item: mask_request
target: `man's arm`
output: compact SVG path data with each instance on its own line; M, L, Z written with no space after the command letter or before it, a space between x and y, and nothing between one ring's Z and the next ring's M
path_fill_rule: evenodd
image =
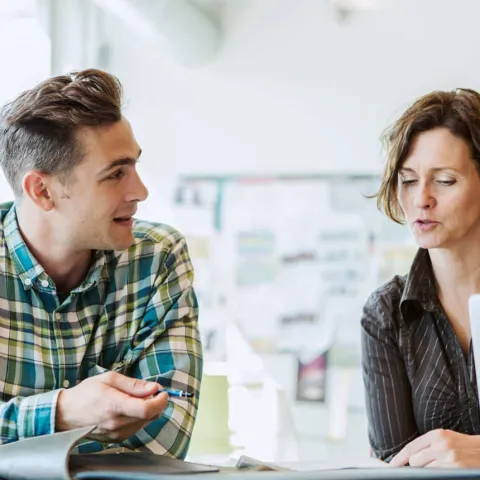
M0 443L3 444L31 437L54 433L55 431L55 413L58 396L61 390L51 391L26 397L15 397L8 401L0 404Z
M393 308L385 294L374 293L369 298L364 308L361 324L362 328L362 361L366 400L366 408L370 443L375 456L388 461L408 443L416 437L418 433L413 411L411 387L407 374L403 357L397 342L397 334L391 317Z
M152 294L139 329L131 342L131 348L126 354L124 360L127 376L158 382L161 386L186 390L194 394L194 398L169 398L168 404L162 415L125 441L111 446L124 446L131 449L137 449L147 446L153 452L177 458L185 458L197 413L203 362L202 349L197 325L198 311L197 301L193 288L193 269L184 237L179 237L162 263L153 287ZM99 447L90 443L80 446L79 452L96 451Z
M163 415L123 443L127 447L136 449L146 444L153 452L183 459L187 452L198 406L203 363L202 350L198 328L198 304L193 288L193 268L183 236L174 246L164 261L163 268L156 280L153 294L147 307L141 327L134 340L133 355L139 359L133 366L131 373L133 377L159 382L165 388L169 387L186 390L194 394L194 398L170 398Z

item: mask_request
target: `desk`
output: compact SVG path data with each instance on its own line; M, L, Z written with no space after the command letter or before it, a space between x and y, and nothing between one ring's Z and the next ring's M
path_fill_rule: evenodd
M310 471L306 472L259 472L245 471L247 472L229 470L214 474L199 474L199 480L219 480L219 475L228 474L232 475L232 480L242 479L249 480L442 480L447 479L451 480L480 479L480 470L462 470L458 469L454 470L438 469L417 469L405 467L403 468L382 468L372 469L368 468L335 470L326 470L315 472ZM162 480L178 480L178 475L176 476L162 476Z

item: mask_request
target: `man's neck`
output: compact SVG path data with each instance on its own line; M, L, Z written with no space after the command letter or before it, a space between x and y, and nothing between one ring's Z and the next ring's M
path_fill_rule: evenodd
M44 269L47 274L54 282L58 293L67 294L83 282L87 274L92 262L93 250L76 251L59 243L53 234L47 223L37 215L29 215L21 209L17 209L17 220L22 237L32 254Z

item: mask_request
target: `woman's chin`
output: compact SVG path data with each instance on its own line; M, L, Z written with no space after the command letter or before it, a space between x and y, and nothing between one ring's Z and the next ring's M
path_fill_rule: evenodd
M441 239L437 238L427 238L426 236L422 235L416 235L415 238L415 242L418 246L420 248L427 249L440 248L442 247L444 243Z

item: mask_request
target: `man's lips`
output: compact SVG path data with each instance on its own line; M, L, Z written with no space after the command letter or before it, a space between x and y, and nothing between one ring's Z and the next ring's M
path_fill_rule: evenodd
M125 221L130 220L136 213L136 209L135 211L117 215L114 217L113 218L114 221Z
M133 225L133 218L130 214L129 216L122 216L114 217L113 219L114 223L115 223L122 226L127 226L129 227Z

